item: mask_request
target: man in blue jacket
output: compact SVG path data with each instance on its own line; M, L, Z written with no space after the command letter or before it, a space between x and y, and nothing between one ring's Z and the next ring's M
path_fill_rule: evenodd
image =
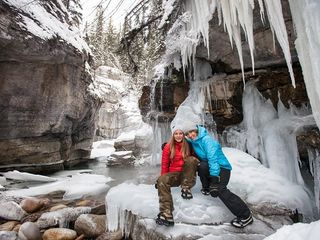
M200 164L198 168L198 173L203 187L201 191L204 195L210 195L213 197L219 197L226 207L237 217L230 222L234 227L242 228L252 223L253 219L250 210L243 200L235 194L230 191L227 187L230 178L230 174L232 167L222 151L220 144L212 137L208 133L204 127L197 125L190 125L188 129L184 129L189 142L191 143L195 153L200 160Z

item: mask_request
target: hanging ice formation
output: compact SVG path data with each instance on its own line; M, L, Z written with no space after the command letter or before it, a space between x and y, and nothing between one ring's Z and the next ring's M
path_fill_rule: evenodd
M194 60L197 45L202 35L205 46L209 46L208 27L208 22L216 11L219 18L219 24L223 23L224 28L228 32L231 45L235 42L239 56L240 64L243 72L243 65L240 30L242 29L245 34L250 50L253 69L254 67L254 46L252 24L252 13L255 6L253 0L204 0L200 1L196 0L185 0L186 12L178 19L169 32L166 44L167 50L164 60L166 64L174 63L175 67L180 68L180 55L183 69ZM318 128L320 128L320 81L316 81L320 79L320 15L320 2L317 0L289 0L293 22L295 26L297 38L295 44L302 69L309 99ZM281 0L258 0L258 4L260 9L261 19L264 23L265 11L266 11L272 32L276 37L283 51L287 64L293 86L295 86L294 74L291 64L291 57L286 28L282 12ZM169 2L171 7L174 1L168 0L162 3L165 7ZM165 14L169 17L169 12ZM165 9L173 9L164 7Z
M212 118L210 121L206 115L206 110L209 110L211 107L211 101L212 97L211 94L212 90L211 89L215 82L219 80L225 76L224 74L216 75L212 76L212 70L210 64L207 62L196 59L194 63L194 81L190 81L190 88L188 93L188 97L181 103L171 124L183 126L186 120L195 124L201 124L206 125L209 129L207 130L212 130L211 134L215 135L215 129L212 129L208 126L216 125Z
M320 214L320 154L318 150L312 149L308 149L309 166L310 170L311 173L314 179L314 192L316 205L319 212Z
M294 24L296 31L297 38L295 42L295 45L303 72L304 79L309 99L318 128L320 129L320 23L320 0L289 0L290 7Z
M228 34L232 48L234 42L237 48L242 71L243 81L244 79L244 65L242 56L241 35L241 28L245 34L250 50L253 73L254 71L254 53L253 22L253 11L255 6L253 0L204 0L200 1L196 0L185 0L186 12L180 17L169 31L166 43L167 49L166 58L171 54L171 60L177 67L177 51L181 57L182 66L184 70L190 64L194 62L197 44L202 36L204 44L208 49L209 56L209 22L212 18L213 14L217 12L219 20L219 24L223 23L224 28ZM275 34L282 49L287 63L293 85L295 86L294 76L291 61L291 56L285 23L283 18L281 0L258 0L262 22L264 22L264 4L266 7L267 14L273 34ZM173 9L165 6L168 4L173 5L172 1L164 1L164 9ZM170 15L166 12L165 16ZM172 41L174 37L176 41ZM169 63L168 59L164 59Z
M243 121L239 126L227 130L223 133L229 139L233 139L233 142L239 144L232 147L237 147L244 151L261 160L264 165L279 174L285 177L292 182L303 185L304 183L300 172L299 165L300 160L297 146L296 137L297 133L305 127L315 125L315 122L310 110L304 106L299 109L291 104L288 110L279 99L277 112L270 100L266 100L251 83L246 86L243 97L242 103L244 116Z

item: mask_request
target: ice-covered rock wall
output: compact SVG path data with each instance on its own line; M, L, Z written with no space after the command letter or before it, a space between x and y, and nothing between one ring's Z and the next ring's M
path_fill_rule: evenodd
M114 146L116 150L125 151L131 150L135 153L146 152L151 149L151 144L150 140L152 135L151 127L144 123L138 107L138 99L137 94L130 87L129 81L130 79L129 75L116 68L105 66L100 66L95 72L94 81L89 87L90 91L95 95L104 101L99 112L96 134L96 139L115 139Z

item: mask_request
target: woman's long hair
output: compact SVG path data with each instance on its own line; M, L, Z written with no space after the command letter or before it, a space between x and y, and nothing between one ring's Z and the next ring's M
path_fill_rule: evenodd
M190 148L188 143L186 139L184 138L186 137L183 137L182 144L181 153L182 151L182 156L184 159L189 156L190 156ZM170 149L170 159L172 160L174 158L175 154L175 145L176 143L174 139L174 136L172 135L169 141Z

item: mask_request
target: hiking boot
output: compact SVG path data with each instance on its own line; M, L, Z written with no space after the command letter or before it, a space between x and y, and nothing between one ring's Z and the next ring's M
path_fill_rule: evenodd
M250 224L252 224L253 220L251 213L250 216L246 218L237 217L231 221L231 225L233 225L235 227L239 228L243 228Z
M192 199L193 197L193 196L190 189L186 188L182 188L181 191L181 195L183 199Z
M202 188L201 191L202 194L205 195L209 195L210 193L209 189L207 188Z
M160 212L157 216L156 220L156 224L161 225L168 226L166 227L173 226L174 226L174 222L172 214L168 215L164 213Z

